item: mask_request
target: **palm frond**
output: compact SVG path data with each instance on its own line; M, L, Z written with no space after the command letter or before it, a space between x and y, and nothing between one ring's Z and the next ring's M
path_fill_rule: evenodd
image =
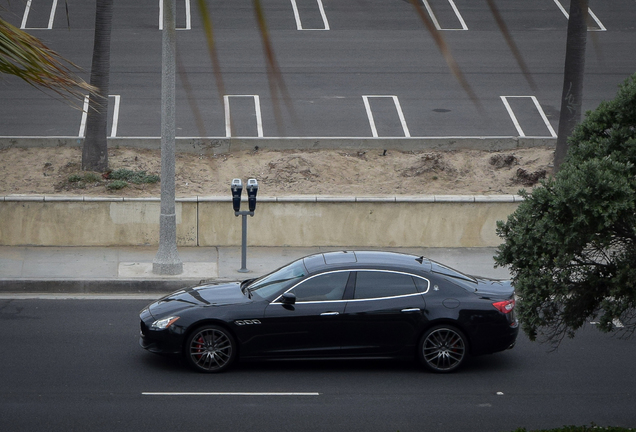
M217 55L215 40L213 27L211 18L207 7L206 0L197 0L197 4L200 12L209 53L213 68L218 93L221 100L225 94L225 90L222 73L220 66L220 62Z
M529 69L526 64L521 53L513 39L511 34L496 5L493 0L487 0L488 5L494 18L498 26L517 62L525 78L532 90L536 91L537 88Z
M260 32L267 65L267 71L271 97L273 102L274 114L279 131L279 135L283 135L283 126L282 115L280 111L278 101L279 94L283 99L288 111L292 117L294 124L298 122L293 109L291 99L286 86L274 52L273 45L268 30L263 8L260 0L253 0L254 9Z
M441 34L435 27L430 18L424 10L421 0L410 0L417 14L432 37L438 49L444 58L451 72L467 94L473 103L481 110L483 110L481 103L468 82L458 64L452 55L450 50Z
M97 90L72 72L71 68L79 69L76 65L62 57L54 51L45 46L40 40L19 29L0 18L0 73L10 74L18 77L37 88L51 90L66 99L83 100L86 93L97 94Z

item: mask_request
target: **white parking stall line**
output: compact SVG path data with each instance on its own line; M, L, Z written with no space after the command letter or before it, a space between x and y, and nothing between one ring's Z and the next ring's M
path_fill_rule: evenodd
M410 132L407 125L398 97L394 95L362 95L363 101L367 115L371 129L373 137L378 137L378 134L372 110L370 105L369 98L392 98L399 118L405 137L411 137Z
M625 326L618 318L614 318L612 322L613 325L617 328L624 328ZM590 324L593 325L598 325L601 323L597 321L590 321Z
M320 29L321 28L315 28L309 29L303 28L301 19L299 11L296 0L290 0L294 14L295 19L297 27L297 30L304 30L308 31L317 30L319 31L330 30L330 28L322 0L316 0L323 22L324 28Z
M598 18L593 12L590 8L588 8L588 12L591 18L595 21L599 28L592 28L588 27L588 31L607 31L607 30L600 20ZM554 2L561 11L566 18L567 19L569 19L569 14L566 10L564 6L560 3L560 0L553 0Z
M177 27L176 30L191 30L191 0L184 0L185 4L185 12L186 16L185 18L186 22L185 23L185 27L180 27L182 28ZM159 30L163 30L163 0L159 0Z
M26 27L28 18L32 4L32 0L27 0L23 17L21 24L20 29L25 30L36 30L47 29L49 30L53 28L55 13L57 6L58 0L53 0L49 17L48 27L44 28L45 27L39 28L32 28Z
M464 31L468 30L468 28L454 1L455 0L447 0L449 4L453 10L462 28L442 28L439 23L428 1L429 0L422 0L423 3L435 27L439 31L452 31L457 30Z
M78 137L83 138L85 135L85 130L89 105L89 95L85 95L84 100L80 125L78 136Z
M613 325L618 328L623 328L625 327L623 323L617 318L616 317L613 321Z
M117 135L118 123L121 95L109 95L109 97L114 98L113 111L113 117L110 137L116 137ZM84 100L83 106L82 115L78 137L83 138L85 137L85 133L88 110L89 110L89 95L85 95Z
M316 392L142 392L142 395L147 396L320 396L320 393Z
M109 95L109 97L113 97L114 99L113 112L113 117L111 129L111 137L116 137L117 135L118 122L119 114L120 102L121 98L120 95Z
M553 138L557 138L557 135L550 123L545 113L540 104L535 96L500 96L505 107L520 137L526 137L525 133L521 127L515 114L508 101L508 98L530 98L533 102L543 121L548 130Z
M261 114L260 99L259 95L224 95L225 123L226 133L226 137L232 137L232 129L230 103L230 97L245 97L254 99L254 106L256 118L257 126L257 137L263 137L262 115Z

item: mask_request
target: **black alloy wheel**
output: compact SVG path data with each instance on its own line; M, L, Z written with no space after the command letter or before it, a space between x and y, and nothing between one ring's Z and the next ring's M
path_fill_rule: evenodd
M430 370L437 373L448 373L457 369L463 362L467 355L468 347L466 338L460 330L454 327L446 325L441 325L432 328L427 331L421 339L419 345L419 357L421 362Z
M188 339L185 348L185 355L188 362L194 369L202 372L211 373L220 372L228 368L233 362L236 356L236 344L233 337L229 331L222 327L214 325L207 325L196 329Z

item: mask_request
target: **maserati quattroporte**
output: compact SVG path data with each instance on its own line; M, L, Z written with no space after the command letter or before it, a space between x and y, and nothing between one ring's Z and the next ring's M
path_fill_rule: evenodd
M206 372L221 372L238 360L413 357L433 372L451 372L457 369L469 355L480 355L506 350L514 345L518 332L518 323L516 319L514 290L509 281L493 280L466 275L424 257L397 253L373 251L348 251L315 254L295 261L265 276L240 282L203 285L177 291L147 306L141 313L141 347L155 353L182 355L195 370Z

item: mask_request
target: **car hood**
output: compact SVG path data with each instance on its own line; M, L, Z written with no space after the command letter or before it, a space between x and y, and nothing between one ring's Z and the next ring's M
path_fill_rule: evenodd
M180 290L168 295L153 303L149 307L150 313L155 317L163 316L174 312L192 307L221 306L234 304L247 303L251 301L241 290L239 281L230 283L214 284L193 287Z
M475 277L476 282L475 293L484 298L509 298L513 296L515 291L510 280L501 280Z

